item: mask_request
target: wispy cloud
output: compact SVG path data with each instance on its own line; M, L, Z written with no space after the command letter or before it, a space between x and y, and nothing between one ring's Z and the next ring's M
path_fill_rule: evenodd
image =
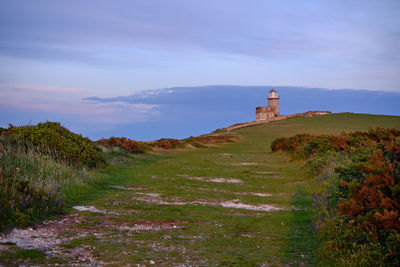
M290 114L312 110L330 110L334 112L347 112L400 115L400 94L376 91L356 90L332 90L313 88L282 86L220 86L184 87L177 87L154 90L146 90L129 95L108 98L96 97L87 97L83 99L76 92L62 91L30 91L30 95L24 91L12 90L0 97L0 125L6 125L10 122L16 124L14 112L20 114L22 123L27 123L31 118L35 121L55 120L68 123L73 127L79 124L79 132L94 138L113 136L127 136L134 139L145 140L152 140L164 137L182 138L201 134L239 122L251 121L255 119L255 107L267 105L267 97L268 89L273 88L277 89L280 96L280 109L282 114Z
M178 87L144 91L127 96L111 97L112 98L91 97L87 99L93 102L108 104L116 103L135 104L144 103L148 105L156 105L157 115L150 117L142 122L129 124L109 131L109 135L130 135L135 139L150 140L165 137L184 137L205 133L240 122L251 121L255 119L255 107L267 105L267 93L270 88L276 88L281 96L280 109L282 114L290 114L312 110L329 110L333 112L346 112L400 115L400 93L392 93L376 91L358 90L333 90L317 88L282 86L220 86L184 87Z
M65 87L45 86L36 85L16 84L0 84L0 91L13 90L31 91L42 92L82 92L87 90L83 88L69 88Z
M81 100L80 94L75 94L88 91L82 88L69 88L48 86L26 85L3 85L0 85L0 91L2 95L0 99L0 105L6 107L22 110L29 112L41 112L57 114L61 116L66 115L70 115L77 116L81 121L84 120L101 124L119 124L143 121L158 114L156 109L157 105L153 104L139 103L114 102L106 103Z
M41 5L26 2L23 9L19 4L7 3L0 14L8 27L0 27L0 33L4 37L0 43L0 53L11 54L22 56L59 57L95 62L101 58L101 51L81 49L85 47L98 48L103 45L102 52L116 46L128 48L177 51L181 54L191 53L195 50L203 50L214 53L241 55L275 59L280 57L309 56L317 54L335 53L338 57L345 51L356 52L374 49L390 44L389 40L395 40L395 30L400 26L393 11L400 7L397 0L365 5L356 1L311 1L307 4L294 1L254 1L250 4L245 1L204 1L195 4L182 1L125 1L114 3L103 1L89 1L55 5L52 1L43 1ZM371 27L370 19L375 19ZM354 8L358 12L351 12Z
M371 1L367 4L360 0L347 1L343 0L329 1L310 0L306 2L287 0L276 1L254 0L250 2L241 0L207 0L190 2L179 0L159 0L147 1L131 0L111 1L97 0L57 2L49 0L31 1L21 0L17 1L0 1L0 59L5 61L0 67L0 78L7 77L9 83L45 83L54 76L54 80L68 84L72 74L77 87L106 87L98 90L114 90L124 94L132 90L183 85L218 84L284 84L337 88L347 87L399 91L400 58L398 54L400 21L398 17L399 0ZM386 76L373 76L375 72L390 73ZM39 75L30 76L33 71Z
M160 114L157 109L158 105L142 104L131 104L122 102L102 103L95 103L86 101L81 104L85 107L86 115L91 115L86 118L90 121L99 123L116 124L124 124L129 123L142 122L150 119Z
M287 114L302 112L313 109L328 109L334 112L348 111L353 112L400 115L400 108L397 103L400 99L400 93L385 93L377 91L357 90L348 89L344 90L332 90L328 89L286 86L246 86L217 85L213 86L185 87L178 87L153 90L146 90L127 96L121 96L109 98L91 97L84 99L87 101L91 101L95 103L117 103L136 104L157 105L158 109L163 110L167 115L169 108L176 111L181 110L182 114L195 113L212 114L215 116L240 113L244 114L248 114L250 119L253 115L255 106L259 106L266 105L267 99L266 95L269 88L276 88L282 96L281 110Z

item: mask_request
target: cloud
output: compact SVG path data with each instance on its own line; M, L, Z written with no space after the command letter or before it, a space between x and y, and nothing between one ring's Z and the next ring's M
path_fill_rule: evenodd
M11 90L17 90L39 92L81 92L86 90L87 89L79 88L68 88L64 87L44 86L34 85L14 84L0 84L0 91Z
M101 52L91 51L82 47L98 48L103 46L103 51L115 46L139 49L175 51L184 54L198 50L203 50L211 53L241 55L273 59L282 57L307 56L330 53L341 54L346 51L356 52L365 49L369 50L368 46L375 43L374 47L389 44L393 37L390 33L399 26L392 11L400 6L396 1L387 1L383 4L361 5L357 0L351 3L338 1L326 2L312 1L308 4L286 1L275 2L269 1L254 1L250 4L244 1L201 1L201 3L192 3L177 1L121 1L117 3L105 1L68 2L67 4L44 1L40 4L27 2L23 5L10 3L2 7L0 33L3 37L0 46L0 53L23 56L35 56L43 58L61 57L65 60L79 60L97 63L102 62ZM380 26L371 27L370 18ZM348 12L355 8L359 12ZM388 34L380 34L384 29Z
M2 96L0 99L0 105L5 107L32 112L52 113L62 115L71 115L75 116L80 120L102 124L116 124L131 123L145 120L158 114L156 109L158 105L142 103L131 103L114 101L114 102L107 103L88 101L81 101L80 93L88 91L82 88L69 88L48 86L26 85L0 85L0 89Z
M143 104L131 104L122 102L102 103L93 103L84 102L85 110L88 111L86 115L91 115L87 119L93 122L111 124L122 124L146 121L159 114L159 111L157 111L157 105Z
M119 90L121 94L126 94L128 88L138 89L185 85L216 84L285 84L340 88L347 87L399 91L400 58L399 53L399 23L397 11L400 7L400 0L377 1L369 3L360 0L348 1L325 1L311 0L306 3L289 0L275 1L255 0L250 2L241 0L197 1L170 0L134 1L106 1L98 0L55 2L50 0L28 1L17 0L9 2L0 2L0 58L5 64L0 65L0 78L8 77L7 83L44 83L51 79L68 83L72 76L77 87L90 87L102 90Z
M125 136L139 140L152 140L164 137L181 138L205 133L240 122L251 121L255 119L255 107L267 105L267 99L268 89L276 88L280 96L280 109L282 114L290 114L312 110L329 110L333 112L348 112L393 115L400 115L400 93L395 93L360 90L331 90L325 89L288 86L248 86L216 85L214 86L188 87L177 87L137 92L131 95L106 98L94 97L78 98L74 92L36 91L30 91L29 95L25 92L11 90L0 98L0 125L23 123L50 120L59 121L83 134L95 139L103 137L116 136Z
M200 116L207 116L210 114L217 116L221 115L226 116L230 114L245 114L251 119L254 107L266 105L267 99L267 93L270 88L276 88L281 96L281 109L284 114L290 114L315 109L328 109L334 112L354 112L378 114L385 114L400 115L400 109L398 105L400 102L400 94L386 92L348 89L344 90L333 90L318 88L313 88L289 86L244 86L222 85L216 85L212 86L186 87L178 87L153 90L144 90L129 96L121 96L109 98L89 97L84 100L102 103L126 103L133 104L142 103L150 105L157 105L158 109L167 113L172 112L167 110L172 109L183 114L197 114Z
M290 114L312 110L329 110L333 112L348 112L393 115L400 115L400 93L395 93L349 89L343 90L332 90L326 89L289 86L247 86L217 85L215 86L185 87L177 87L154 90L145 90L131 95L107 98L95 97L86 98L93 102L108 104L115 103L123 103L130 104L145 103L149 105L156 105L156 115L140 122L121 125L115 125L115 128L104 131L93 133L94 136L127 136L134 139L145 140L152 140L164 137L183 138L209 132L217 129L241 122L251 121L255 119L255 107L267 105L267 99L268 89L276 88L280 96L280 106L281 114Z

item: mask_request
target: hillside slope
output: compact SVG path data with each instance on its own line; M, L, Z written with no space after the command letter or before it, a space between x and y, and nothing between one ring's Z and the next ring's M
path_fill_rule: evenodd
M99 179L94 192L76 197L74 203L90 211L77 211L73 209L63 219L45 224L32 231L23 232L26 238L20 242L21 231L14 233L14 239L2 238L29 249L35 248L52 257L36 259L39 263L62 262L74 262L79 265L88 264L124 264L131 263L165 265L171 266L180 264L201 265L231 264L248 265L314 264L317 244L310 226L312 214L312 194L315 187L314 180L303 168L303 162L290 162L285 153L270 153L270 144L276 137L293 135L299 133L336 133L353 130L366 130L370 127L392 127L400 129L400 117L353 114L333 114L311 118L297 118L239 129L235 132L243 137L241 142L224 145L219 147L167 153L160 155L143 155L128 159L114 158L113 168L95 172ZM6 250L0 252L0 263L22 262L21 249L9 244Z

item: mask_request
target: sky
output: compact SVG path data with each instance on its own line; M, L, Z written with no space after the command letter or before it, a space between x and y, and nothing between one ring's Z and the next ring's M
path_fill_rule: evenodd
M396 0L331 0L282 0L278 1L258 0L145 0L114 0L59 1L47 0L0 0L0 127L9 124L30 124L48 120L61 122L74 130L94 138L111 134L146 139L164 135L177 136L183 133L204 132L211 126L200 128L184 120L178 123L181 112L188 112L195 101L189 105L178 91L187 90L202 99L201 95L212 93L222 99L229 99L228 107L238 106L243 99L227 96L233 88L226 85L238 85L250 95L257 95L259 86L265 86L265 95L271 87L293 87L293 94L301 94L305 88L322 88L329 92L346 89L357 90L361 94L373 92L397 97L400 91L400 1ZM169 97L175 97L175 105L167 105L158 101L125 101L133 96L149 99L149 94L164 96L170 90ZM215 116L219 106L203 103L202 116ZM161 126L158 130L155 121L176 121L175 131ZM373 107L365 109L362 103L355 103L348 111L377 112ZM387 114L399 115L397 105L388 105ZM214 123L223 125L233 121L224 116ZM252 114L257 100L246 98ZM332 106L331 96L326 95L326 106ZM119 97L119 101L104 101ZM184 131L188 127L193 131Z

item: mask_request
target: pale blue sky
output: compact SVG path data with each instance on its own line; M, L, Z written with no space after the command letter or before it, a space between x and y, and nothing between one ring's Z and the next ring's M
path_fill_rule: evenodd
M16 0L10 1L0 0L0 107L16 110L22 114L40 113L43 121L50 116L62 120L67 116L77 116L81 118L108 122L110 126L146 120L148 114L155 111L152 105L88 103L83 98L94 96L103 97L128 96L140 90L185 86L216 85L214 84L293 86L339 89L349 88L393 92L400 92L400 1L396 0L331 0L309 0L305 1L291 0L270 1L266 0L152 0L140 1L136 0L116 1L99 0L71 1ZM18 121L11 115L0 115L0 123Z

